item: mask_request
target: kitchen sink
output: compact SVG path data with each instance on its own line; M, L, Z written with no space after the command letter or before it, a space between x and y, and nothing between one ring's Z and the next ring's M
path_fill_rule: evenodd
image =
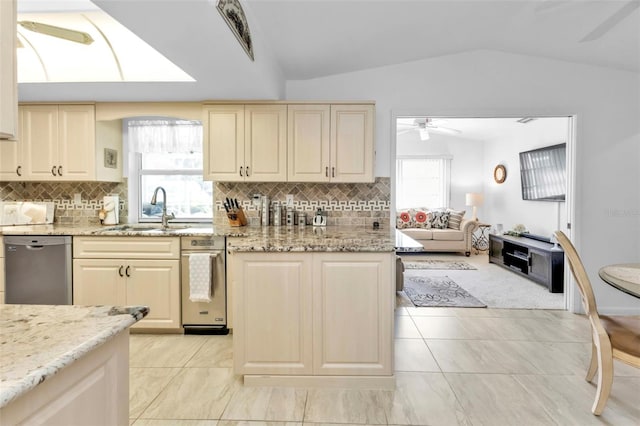
M153 233L169 233L177 231L184 230L190 228L187 226L170 226L164 230L160 225L119 225L112 227L103 229L102 232L130 232Z

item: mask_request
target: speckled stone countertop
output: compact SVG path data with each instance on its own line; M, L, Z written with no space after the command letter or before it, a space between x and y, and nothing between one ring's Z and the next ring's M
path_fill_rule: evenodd
M249 226L240 227L203 225L173 224L166 230L162 230L157 226L140 224L99 227L79 227L56 225L45 225L0 227L0 234L7 235L61 235L84 236L141 236L164 237L211 235L215 236L238 237L228 240L228 250L242 252L254 251L275 252L300 251L389 252L394 250L397 244L397 234L395 229L382 228L377 230L363 227L337 226L317 227L307 226L303 228L282 226L271 226L267 227Z
M32 389L59 371L129 327L147 315L149 308L144 306L126 307L102 306L40 305L10 305L0 305L0 408Z
M227 240L227 247L229 251L242 252L338 252L393 252L395 248L395 230L383 229L374 230L370 228L339 226L315 227L308 226L304 228L282 226L278 227L247 227L247 234L242 238L235 238Z

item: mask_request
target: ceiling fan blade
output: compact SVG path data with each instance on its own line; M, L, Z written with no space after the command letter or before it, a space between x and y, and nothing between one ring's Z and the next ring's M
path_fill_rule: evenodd
M428 131L432 131L435 133L447 134L452 135L457 135L463 133L460 130L451 128L434 126L427 126Z
M582 42L586 42L598 39L604 35L614 27L621 21L639 7L640 7L640 2L636 0L631 0L623 5L621 8L604 21L588 34L579 41Z
M88 33L69 29L50 25L32 21L18 21L17 23L24 28L31 31L78 43L87 45L92 44L94 40Z
M536 12L534 13L539 13L548 11L564 5L570 3L570 0L558 0L560 1L552 0L541 0L536 6L534 10Z

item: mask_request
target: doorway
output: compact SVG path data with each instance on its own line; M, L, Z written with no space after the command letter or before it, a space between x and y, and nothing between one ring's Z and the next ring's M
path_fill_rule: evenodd
M402 183L411 181L401 163L409 159L422 159L447 161L449 166L441 180L448 184L441 190L445 197L442 205L430 207L465 210L470 218L472 209L476 211L478 220L487 225L489 233L523 228L532 234L550 237L557 228L569 233L568 224L573 223L574 147L574 116L514 116L472 117L439 116L412 113L408 114L394 113L392 119L391 210L392 221L395 225L396 210L412 206L400 205L407 201L405 193L414 191L401 191ZM531 201L522 199L519 153L566 142L566 180L564 201ZM540 297L533 295L528 307L526 298L512 306L506 301L506 306L495 306L500 307L571 309L572 286L566 285L570 281L565 279L565 293L555 295L550 305L538 304ZM469 260L490 272L498 266L489 263L487 252L475 254ZM496 272L495 282L502 280L507 287L512 289L521 283L510 283L510 271ZM498 183L494 177L496 166L504 167L506 174L504 181ZM423 253L421 257L436 258L446 258L456 254L440 253ZM468 194L480 195L480 203L468 205ZM484 277L489 284L492 278Z

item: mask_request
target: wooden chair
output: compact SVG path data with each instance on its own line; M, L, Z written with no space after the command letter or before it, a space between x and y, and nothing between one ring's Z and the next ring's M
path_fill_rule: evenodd
M596 372L598 373L596 398L592 407L593 414L600 415L604 409L611 390L613 379L613 357L635 367L640 367L640 316L606 316L598 314L594 294L590 281L578 254L575 248L566 235L560 231L556 231L555 235L565 254L582 297L582 302L591 326L592 334L592 352L590 364L585 379L590 382L593 378Z

